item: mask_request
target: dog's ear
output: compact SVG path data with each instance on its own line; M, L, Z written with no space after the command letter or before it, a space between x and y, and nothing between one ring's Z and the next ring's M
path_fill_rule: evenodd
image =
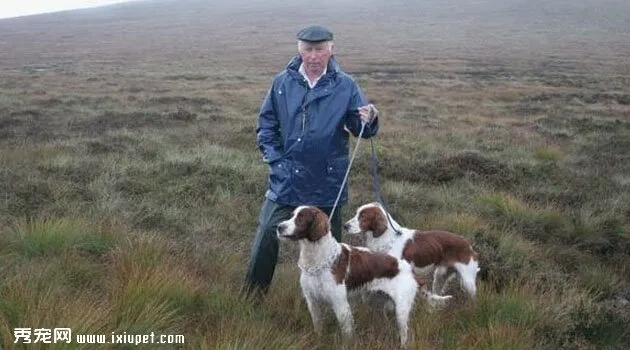
M387 230L388 226L387 222L387 218L381 213L381 215L377 215L374 217L373 230L373 235L374 237L378 237L380 236Z
M387 229L387 219L384 212L380 208L376 207L368 207L363 210L360 214L359 219L359 224L362 231L372 231L374 237L378 237L382 235Z
M316 241L327 234L330 230L330 225L328 222L328 218L324 212L315 208L311 208L312 217L312 221L310 227L308 238L311 241Z

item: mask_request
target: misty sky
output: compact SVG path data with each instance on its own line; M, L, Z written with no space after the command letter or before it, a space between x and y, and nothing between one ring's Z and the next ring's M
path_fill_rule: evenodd
M67 10L92 7L97 6L130 1L131 0L2 0L0 3L0 18L7 18L35 14L46 13Z

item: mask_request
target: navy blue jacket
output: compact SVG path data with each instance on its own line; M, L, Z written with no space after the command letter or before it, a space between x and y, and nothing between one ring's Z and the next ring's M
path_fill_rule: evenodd
M269 172L267 198L281 204L293 206L312 205L323 207L333 206L349 163L349 131L357 138L362 128L358 108L367 104L360 88L350 75L343 72L332 56L329 61L326 74L320 79L314 88L310 89L307 82L298 70L303 60L297 54L289 63L286 68L275 77L262 105L257 124L257 141L264 160L269 164ZM378 117L365 127L362 137L367 139L378 132ZM348 202L347 183L339 200L340 205Z

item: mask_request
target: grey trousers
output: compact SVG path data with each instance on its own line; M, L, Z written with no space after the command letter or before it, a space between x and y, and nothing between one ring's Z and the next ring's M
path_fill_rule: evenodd
M279 223L290 218L295 207L282 205L265 198L258 220L258 228L251 249L245 284L245 292L249 297L254 292L260 294L266 294L273 277L278 256L279 246L276 231ZM342 226L342 206L337 206L333 215L331 222L331 228L332 234L337 241L341 242ZM319 207L328 215L329 215L333 207Z

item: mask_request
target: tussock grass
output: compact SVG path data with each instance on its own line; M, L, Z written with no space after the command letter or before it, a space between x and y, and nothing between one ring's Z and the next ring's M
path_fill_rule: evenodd
M41 328L70 327L77 333L88 333L96 334L108 332L108 322L111 312L107 304L90 290L78 285L67 284L67 278L72 272L63 271L69 262L66 258L51 263L47 262L35 262L25 265L12 275L7 275L0 289L1 300L0 305L1 314L0 319L1 328L0 333L0 343L4 343L5 348L13 348L13 329L20 327ZM99 270L99 266L91 266L84 261L78 260L93 274Z
M535 158L542 161L546 161L555 162L561 160L563 156L563 152L559 148L551 146L544 146L536 148L535 153Z
M606 266L596 261L586 261L577 267L579 271L578 276L583 287L592 294L604 299L608 299L617 296L615 295L623 290L623 282L621 277L616 272L612 271Z
M482 287L475 304L464 307L451 308L443 312L442 320L436 320L432 314L417 313L415 317L419 318L415 328L416 339L420 340L418 348L447 348L451 349L476 348L506 349L511 348L534 348L543 344L533 336L537 327L541 327L545 318L545 313L538 309L537 298L529 290L513 284L503 292L499 293L492 293Z
M496 227L502 230L513 230L521 233L527 237L543 241L547 241L555 236L562 236L566 226L565 220L560 213L551 209L534 207L510 195L494 194L484 194L476 199L480 204L480 210L484 217Z
M263 348L276 349L294 349L317 348L315 340L311 338L304 337L298 338L282 329L277 326L271 325L265 322L249 322L247 323L219 324L218 328L208 336L209 340L200 342L199 347L203 349L259 349ZM249 331L248 327L254 327L256 332Z
M426 217L422 226L423 229L436 229L438 228L458 233L466 237L472 238L476 234L482 232L490 232L491 229L488 223L478 216L471 213L461 212L462 213L450 212L446 214L430 216Z
M23 219L17 222L12 230L5 249L22 254L28 258L47 255L52 256L59 255L70 250L79 251L97 255L102 254L113 246L114 236L104 228L95 227L93 223L89 223L84 220L64 218L50 218L48 219Z

